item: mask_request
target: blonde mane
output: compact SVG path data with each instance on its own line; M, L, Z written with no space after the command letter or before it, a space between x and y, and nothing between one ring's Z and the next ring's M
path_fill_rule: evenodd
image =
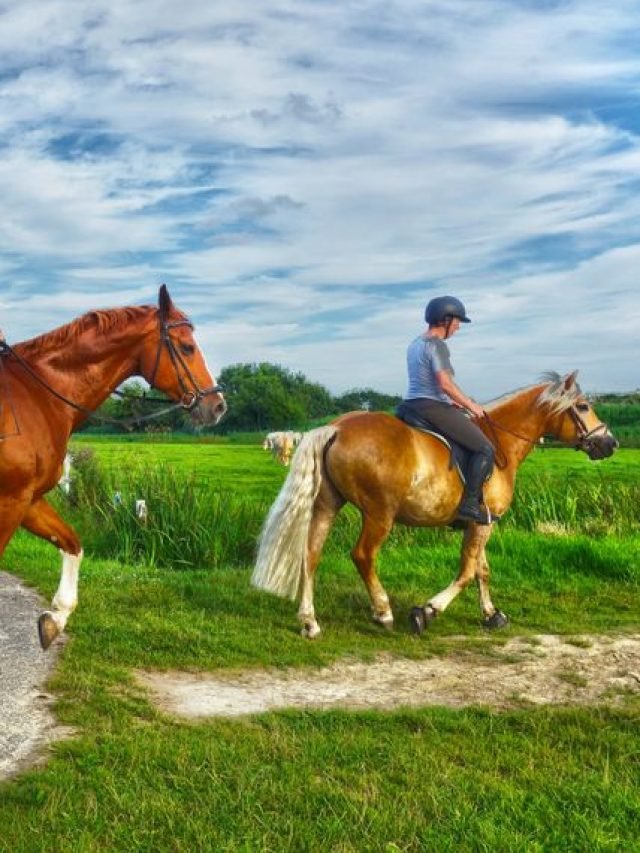
M548 371L543 374L541 378L548 383L540 395L539 400L540 404L549 406L551 413L560 413L565 411L577 402L583 396L583 392L577 382L574 381L568 389L565 387L564 378L554 371Z
M505 405L515 398L533 390L542 387L538 399L540 406L548 406L552 413L560 413L571 407L577 400L583 396L583 392L578 384L574 382L569 389L565 389L564 378L560 374L554 371L547 371L542 374L538 383L511 391L488 402L485 406L487 410L491 411Z

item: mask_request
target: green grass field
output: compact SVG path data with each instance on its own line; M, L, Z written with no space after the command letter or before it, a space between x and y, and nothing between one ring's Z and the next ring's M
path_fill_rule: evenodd
M95 448L106 491L119 484L128 502L139 488L148 487L151 526L160 501L168 506L158 534L140 536L128 516L117 529L131 537L132 562L105 558L110 546L74 506L64 510L87 526L79 605L68 626L69 641L50 687L57 694L57 717L78 732L73 739L54 745L49 763L0 786L0 850L334 851L534 851L637 850L640 770L640 701L631 695L620 708L525 708L500 714L481 708L458 710L442 708L388 712L291 711L193 724L161 715L132 679L134 668L209 670L223 668L320 666L345 658L373 659L378 653L421 659L459 649L461 635L479 651L517 635L630 632L639 629L640 557L637 492L640 452L627 450L596 466L574 451L538 449L524 465L516 492L544 494L540 507L517 509L488 543L494 601L510 615L512 625L485 643L474 592L467 591L420 640L408 634L408 609L447 584L456 570L461 535L453 531L396 531L381 556L381 573L396 612L397 630L386 633L371 623L365 590L348 557L355 529L353 514L337 527L320 566L316 606L324 633L316 643L300 639L293 605L249 588L253 542L261 519L286 474L259 446L185 443L81 442L75 446ZM50 598L58 582L59 558L55 550L21 533L8 548L2 564ZM162 555L172 525L176 548L185 550L184 535L201 540L207 564L163 566ZM535 527L552 514L560 515L555 533L542 533ZM201 524L216 524L217 552ZM184 479L197 487L181 492ZM102 526L113 523L106 508Z

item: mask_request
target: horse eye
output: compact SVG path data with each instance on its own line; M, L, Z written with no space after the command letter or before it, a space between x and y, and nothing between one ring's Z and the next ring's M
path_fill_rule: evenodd
M180 345L181 352L185 355L190 356L195 353L195 346L191 344L184 343Z
M581 412L585 412L589 410L589 405L590 404L582 402L584 403L578 403L576 406L577 410Z

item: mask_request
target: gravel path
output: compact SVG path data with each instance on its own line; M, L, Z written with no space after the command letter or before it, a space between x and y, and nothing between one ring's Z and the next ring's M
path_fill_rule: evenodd
M34 763L43 754L45 745L62 734L51 712L52 697L45 692L44 686L54 668L62 644L59 640L45 653L39 646L36 621L45 603L38 594L25 586L12 575L0 571L0 779L6 778Z

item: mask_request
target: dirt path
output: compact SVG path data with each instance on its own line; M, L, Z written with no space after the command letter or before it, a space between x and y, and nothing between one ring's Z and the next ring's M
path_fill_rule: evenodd
M513 639L501 647L491 641L490 654L461 650L443 657L418 661L381 656L374 663L342 662L321 670L253 670L208 674L136 672L139 682L150 691L158 705L168 713L189 718L221 716L231 717L285 708L391 709L403 706L443 705L457 707L479 704L500 710L523 705L558 704L589 705L600 703L617 704L630 695L640 695L640 634L620 636L591 636L566 638L550 635Z
M57 727L50 709L52 698L43 688L55 665L61 644L58 640L45 654L40 648L36 624L37 618L45 603L37 593L23 585L16 577L0 571L0 779L5 778L33 764L42 753L44 745L63 735L63 730Z

